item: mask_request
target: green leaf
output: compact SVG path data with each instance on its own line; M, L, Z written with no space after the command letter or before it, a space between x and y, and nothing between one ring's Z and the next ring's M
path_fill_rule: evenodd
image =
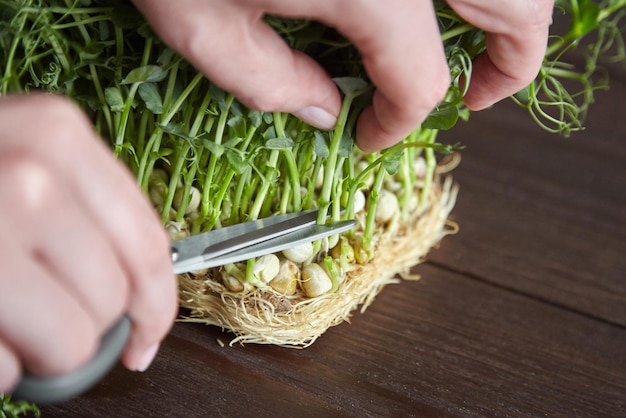
M601 9L599 4L591 2L591 0L578 0L578 16L572 19L570 31L574 33L577 38L582 36L594 30L597 26Z
M239 143L243 142L243 138L239 137L232 137L230 138L224 142L223 141L223 146L226 148L235 148Z
M116 112L122 112L124 108L124 100L122 96L121 91L116 87L109 87L105 89L105 99L111 111Z
M36 405L20 400L14 400L8 395L4 395L0 393L0 417L16 417L28 413L32 413L28 416L40 417L41 414L39 409Z
M227 121L227 125L233 129L236 135L243 136L245 135L245 131L246 127L244 118L239 115L237 115L232 117Z
M269 125L273 123L273 116L272 112L267 112L263 113L263 121L267 124Z
M158 125L163 131L165 133L182 138L189 141L193 139L188 135L188 131L185 129L185 125L182 123L177 123L171 122L165 125L161 124Z
M155 32L154 32L149 24L145 23L143 23L136 29L138 34L142 37L146 39L154 39L156 36Z
M393 175L397 173L400 167L400 159L403 153L400 151L394 151L396 152L385 153L382 161L382 165L385 170L391 175Z
M114 45L114 41L103 42L101 41L92 41L81 47L76 47L79 54L80 60L84 62L91 62L97 60L100 55L105 51L108 46Z
M329 150L327 141L323 134L319 131L315 131L314 134L315 139L314 148L315 155L320 158L327 158L329 155Z
M343 131L338 150L338 154L339 156L344 158L348 158L352 152L353 147L354 143L353 139L348 135L346 131Z
M281 138L272 138L266 141L265 143L265 147L271 149L278 149L276 150L284 149L288 149L292 148L295 144L295 143L291 138L283 137Z
M263 139L268 140L276 137L276 133L274 128L273 126L269 126L263 133L262 135Z
M243 116L243 112L241 108L241 104L238 102L234 100L233 101L230 107L230 111L233 115L242 117Z
M530 85L517 92L514 96L521 104L526 105L529 103L531 96L530 89Z
M219 107L223 107L225 106L226 94L223 90L216 85L212 83L209 86L209 91L210 97L214 99L218 104Z
M207 139L203 141L202 140L202 145L213 155L217 158L221 157L224 153L225 149L222 145L218 144L213 141Z
M157 82L163 80L167 75L165 71L160 66L152 65L141 66L130 71L126 77L122 80L121 84L127 84L149 82Z
M238 174L243 173L248 167L248 163L242 154L238 152L231 150L226 150L226 157L232 169Z
M338 78L333 78L333 80L344 94L344 95L349 96L355 96L363 92L369 88L369 86L367 82L360 78L352 77L336 77Z
M155 160L160 160L164 161L168 164L170 164L170 161L166 158L165 157L172 155L174 152L174 150L170 148L161 148L157 151L154 151L150 153L151 158Z
M450 106L442 105L431 112L424 122L422 123L422 127L428 129L441 130L445 130L450 129L455 126L459 116L458 108L455 106Z
M155 83L147 82L148 83L143 83L139 86L138 91L139 95L144 102L147 108L154 114L163 114L163 104L161 96Z
M169 64L172 60L176 53L173 49L167 48L165 48L162 53L161 53L157 59L157 63L161 65L161 66L165 66Z
M253 110L248 111L248 118L254 128L258 128L261 125L263 116L261 112Z

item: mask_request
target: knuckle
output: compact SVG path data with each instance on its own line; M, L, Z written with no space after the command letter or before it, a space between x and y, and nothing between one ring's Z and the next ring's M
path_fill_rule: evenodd
M44 211L49 202L57 196L58 183L54 181L54 175L45 164L28 152L22 150L18 150L6 154L0 157L0 193L5 201L11 201L12 205L7 205L5 209L11 211L16 220L26 216L30 217Z

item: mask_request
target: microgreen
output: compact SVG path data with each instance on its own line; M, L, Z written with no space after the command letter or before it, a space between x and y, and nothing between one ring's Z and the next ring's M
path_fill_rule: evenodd
M457 16L443 0L434 3L452 81L447 96L418 128L399 144L382 152L364 156L354 145L355 123L361 109L370 102L373 90L356 49L336 32L316 22L268 16L266 20L291 46L315 57L332 75L344 98L337 126L332 132L319 131L289 114L251 111L196 71L190 64L159 40L130 3L112 0L0 0L0 94L19 93L39 89L72 97L90 115L98 132L111 143L113 153L131 169L139 185L156 203L163 222L185 223L192 233L277 213L319 208L319 222L355 216L351 207L356 191L363 190L367 195L368 212L362 246L369 253L375 225L373 217L381 189L389 181L399 183L399 197L404 214L408 212L410 197L416 193L415 159L424 159L426 170L418 192L419 210L426 210L437 163L437 153L449 153L461 148L456 144L438 144L437 132L453 128L470 115L462 100L472 76L472 59L485 49L485 34ZM556 0L555 13L570 19L565 33L552 34L538 78L511 99L528 110L532 118L545 129L566 135L583 127L585 114L596 90L608 87L598 64L602 58L624 62L625 50L620 24L626 11L626 0ZM585 52L585 66L576 66L567 61L573 48ZM192 187L200 192L199 208L190 208ZM155 180L163 169L167 174L167 181Z
M23 401L18 400L14 400L8 395L4 395L0 392L0 418L16 418L25 414L29 414L29 416L39 417L41 414L39 409L36 405Z

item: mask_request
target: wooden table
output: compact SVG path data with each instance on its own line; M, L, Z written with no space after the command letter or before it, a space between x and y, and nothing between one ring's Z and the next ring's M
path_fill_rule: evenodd
M44 417L162 417L233 416L275 417L390 416L448 417L519 416L582 417L626 416L626 115L623 100L626 95L626 70L614 67L611 92L599 92L585 131L563 140L538 129L523 110L509 103L473 115L469 123L441 136L447 142L460 141L466 145L461 166L454 172L461 191L453 216L461 227L460 234L447 238L415 272L423 275L420 281L388 286L364 314L355 313L351 321L329 330L310 349L298 350L256 345L221 347L233 337L211 326L177 323L152 367L142 375L117 368L99 386L79 399L43 408Z

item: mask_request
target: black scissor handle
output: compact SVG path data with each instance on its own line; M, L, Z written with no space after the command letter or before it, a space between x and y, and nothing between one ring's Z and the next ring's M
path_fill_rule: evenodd
M130 334L131 324L128 316L124 316L111 327L102 338L100 346L95 356L86 364L72 373L56 377L39 377L28 374L24 375L12 394L12 398L26 401L40 405L50 403L60 402L79 395L89 389L103 378L117 362Z

